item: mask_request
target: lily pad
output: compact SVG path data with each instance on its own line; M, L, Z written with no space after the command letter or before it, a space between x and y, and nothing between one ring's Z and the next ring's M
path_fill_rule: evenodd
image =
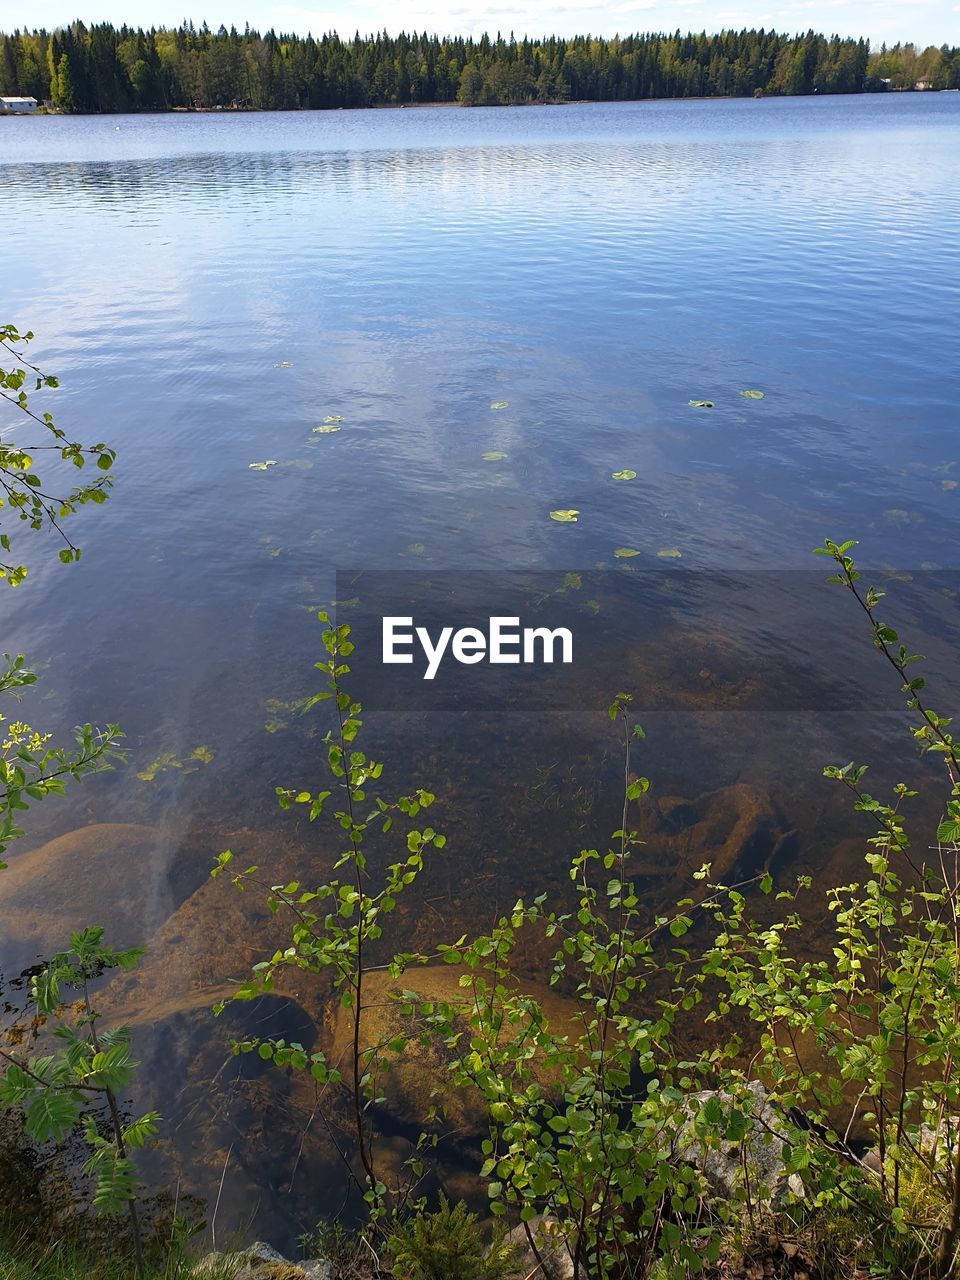
M740 395L745 398L758 400L764 398L764 392L757 390L741 390Z
M316 426L312 429L314 434L323 435L336 433L342 429L341 425L334 423L326 423Z
M491 402L490 407L493 410L499 410L504 409L508 407L508 401L497 401Z
M628 481L637 478L637 472L630 469L624 469L610 474L611 478L620 481Z
M714 407L714 402L707 400L692 399L687 402L692 407L710 409Z
M288 369L293 367L292 362L288 361L283 361L279 362L275 362L274 368L281 369Z
M488 451L482 455L482 460L489 462L496 462L506 460L508 456L506 452L493 450L495 451Z
M580 511L576 509L557 509L550 512L550 518L556 522L565 523L577 522Z
M623 558L623 559L635 557L641 554L639 550L631 548L616 548L613 554L617 558Z
M278 465L277 460L269 459L262 462L249 463L249 468L258 471L266 471L267 469Z
M659 558L668 559L674 559L681 558L682 554L680 550L676 548L661 548L656 553Z
M343 415L335 414L325 416L324 421L325 424L343 423L344 419Z

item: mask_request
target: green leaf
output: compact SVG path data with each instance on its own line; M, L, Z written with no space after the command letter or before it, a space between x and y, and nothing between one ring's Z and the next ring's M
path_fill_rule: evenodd
M620 481L628 481L637 477L637 472L630 469L625 469L611 473L611 478Z
M508 407L508 402L506 401L501 400L497 401L491 402L490 407L493 410L500 410Z
M676 548L661 548L656 553L658 558L667 559L674 559L681 558L682 554L680 550Z
M743 397L749 399L758 400L764 398L764 392L757 390L741 390L739 394Z
M642 554L639 550L631 548L616 548L613 553L615 558L632 558Z
M692 399L687 402L692 407L710 409L714 407L714 402L707 400Z
M506 460L508 456L506 452L495 450L493 451L488 451L482 455L482 460L489 462L496 462Z
M25 1120L28 1134L40 1143L51 1139L58 1140L65 1136L76 1123L80 1109L80 1104L75 1094L56 1091L52 1089L41 1089L34 1097L26 1111Z
M580 512L578 509L555 509L550 512L550 518L556 522L565 523L577 522Z

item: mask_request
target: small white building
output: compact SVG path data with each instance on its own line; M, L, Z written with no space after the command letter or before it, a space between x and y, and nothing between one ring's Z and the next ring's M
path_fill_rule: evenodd
M0 113L9 114L27 114L37 111L39 105L36 99L32 97L0 97Z

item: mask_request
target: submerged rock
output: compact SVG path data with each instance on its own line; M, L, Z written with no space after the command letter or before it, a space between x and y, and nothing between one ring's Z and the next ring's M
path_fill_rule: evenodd
M420 1043L421 1020L404 1012L401 993L411 990L425 1005L443 1001L466 1012L472 993L459 985L463 970L457 965L432 965L408 970L397 980L384 973L370 973L365 980L360 1045L365 1049L406 1038L406 1047L396 1053L385 1053L378 1076L378 1086L383 1099L379 1109L385 1121L415 1135L419 1130L452 1132L461 1138L485 1134L488 1124L487 1104L478 1090L455 1086L447 1068L452 1054L435 1035ZM546 985L528 984L524 990L535 996L549 1024L559 1030L568 1030L577 1011L576 1002L559 995ZM344 1069L352 1054L353 1010L338 1007L331 1045L331 1061Z
M82 827L25 852L11 851L9 868L0 877L0 911L4 920L3 957L8 969L43 958L66 945L69 934L89 925L107 925L107 942L120 947L143 943L204 877L205 869L191 868L177 836L150 826L122 823L105 823Z

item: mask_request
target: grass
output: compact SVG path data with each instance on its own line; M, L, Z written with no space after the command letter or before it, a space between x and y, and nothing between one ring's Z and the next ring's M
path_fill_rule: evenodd
M51 1246L38 1246L7 1231L0 1235L0 1280L134 1280L135 1272L132 1260L96 1256L62 1242ZM145 1266L145 1280L200 1280L232 1280L235 1268L227 1261L200 1270L198 1261L175 1249L164 1260Z

